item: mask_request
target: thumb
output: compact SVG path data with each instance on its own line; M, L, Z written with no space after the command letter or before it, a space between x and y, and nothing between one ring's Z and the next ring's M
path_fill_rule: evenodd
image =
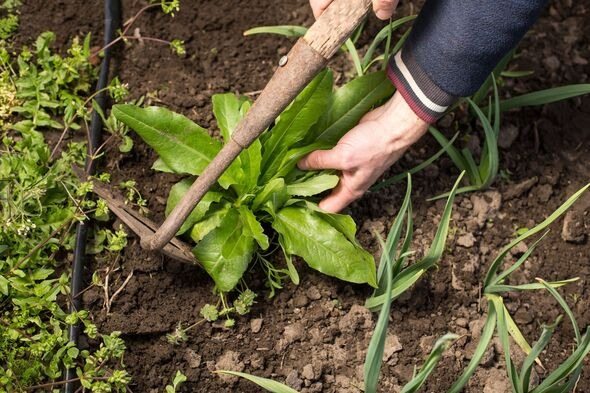
M314 151L303 158L298 162L299 169L304 170L310 170L331 169L344 170L341 156L335 147L334 149L328 150L318 150Z
M373 0L373 8L377 17L382 20L386 20L390 18L393 14L398 4L398 0Z

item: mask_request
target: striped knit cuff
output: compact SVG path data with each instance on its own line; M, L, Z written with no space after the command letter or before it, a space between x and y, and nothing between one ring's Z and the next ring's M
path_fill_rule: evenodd
M387 71L388 77L418 117L431 124L436 122L458 98L445 92L437 86L418 64L410 52L400 50L396 55L391 57Z

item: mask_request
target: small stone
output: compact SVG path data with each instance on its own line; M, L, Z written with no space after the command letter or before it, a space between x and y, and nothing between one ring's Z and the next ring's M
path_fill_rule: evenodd
M514 316L515 321L519 326L522 325L526 325L530 324L533 320L533 315L531 311L524 308L519 308L515 315Z
M569 211L565 214L561 235L563 240L568 242L575 243L583 243L586 237L584 225L582 218L579 215L577 211Z
M365 329L370 329L372 326L372 314L369 310L362 306L357 304L354 304L346 315L339 320L338 325L341 332L350 333L355 332L358 328Z
M504 194L504 198L507 200L512 199L518 197L527 192L535 185L536 185L538 181L538 177L534 177L530 178L513 185L512 184Z
M543 63L545 67L548 71L553 72L557 71L560 67L560 63L559 59L555 56L549 56L543 59Z
M187 349L184 355L184 358L190 368L197 368L201 365L202 356L193 350L189 348L190 349Z
M240 357L239 353L232 351L226 351L223 355L219 357L214 367L215 370L226 370L242 372L245 368L245 364L240 361ZM236 383L238 381L238 377L234 376L224 375L220 375L220 378L227 383L232 384Z
M484 383L483 393L506 393L511 392L511 387L505 372L503 370L495 369L491 369L489 374Z
M302 372L302 377L306 379L311 381L315 379L315 373L312 364L308 364L304 366Z
M298 322L289 325L284 328L283 338L284 338L287 344L290 344L301 339L303 336L304 329L302 324Z
M252 332L255 333L259 333L261 330L263 322L263 319L261 318L255 318L257 319L252 319L250 322L250 327Z
M501 128L498 137L498 144L501 148L505 149L509 149L519 135L519 128L513 125L509 125Z
M510 253L514 256L518 257L524 254L528 249L528 245L523 241L521 241L510 250Z
M480 318L469 322L469 328L471 336L473 341L478 341L481 335L481 332L484 326L486 321L486 317L482 317Z
M534 193L539 201L543 203L544 203L548 202L550 198L553 193L553 189L551 185L547 184L537 186L534 190Z
M305 294L301 293L295 296L293 300L293 304L295 307L299 307L299 308L307 306L309 304L309 300L307 296Z
M457 318L457 320L455 322L457 326L465 328L468 326L468 320L465 318Z
M393 354L402 350L403 348L402 344L401 344L397 335L388 334L386 338L383 355L383 361L386 362L391 358Z
M469 248L473 247L476 241L476 238L471 233L467 233L462 235L458 237L456 243L457 245L462 247Z
M419 345L423 353L429 353L432 349L433 346L436 339L437 338L433 335L429 335L431 336L425 336L421 337Z
M317 382L312 384L311 385L309 388L309 392L312 393L319 393L323 391L323 385L321 382Z
M477 224L481 229L487 220L500 209L502 202L502 196L499 192L495 191L488 191L481 194L475 194L471 196L471 201L473 205L473 215L475 218Z
M286 385L287 385L296 390L300 390L302 388L303 384L303 380L300 379L296 370L292 370L287 376L285 381Z
M317 300L321 299L322 296L319 290L316 286L313 286L309 288L307 292L307 297L312 300Z

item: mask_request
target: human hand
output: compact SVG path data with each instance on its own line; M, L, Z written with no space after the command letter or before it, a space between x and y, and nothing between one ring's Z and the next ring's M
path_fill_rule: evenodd
M390 18L393 14L398 4L399 0L373 0L373 9L377 18L382 20L386 20ZM334 0L310 0L310 4L315 18L317 19L323 12L332 2Z
M380 176L403 155L405 151L423 135L428 130L428 123L419 118L409 106L398 91L392 98L384 105L366 114L361 120L359 124L342 137L335 147L330 150L318 150L311 153L299 161L298 167L303 170L335 169L341 171L339 183L329 196L322 200L319 205L323 210L335 213L341 210L357 199L361 197Z

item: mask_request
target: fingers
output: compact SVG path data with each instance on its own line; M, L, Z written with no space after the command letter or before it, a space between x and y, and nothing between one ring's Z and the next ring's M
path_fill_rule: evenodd
M310 0L310 5L312 9L314 17L317 19L325 10L330 4L333 0Z
M377 17L382 20L386 20L390 18L393 14L398 4L398 0L373 0L373 9Z
M334 169L341 170L345 169L343 164L342 156L336 147L330 150L318 150L314 151L303 158L297 163L300 170L311 170Z
M323 210L330 213L338 213L351 203L360 197L359 195L348 190L341 180L341 182L338 185L332 192L332 193L325 198L319 203L319 207Z

